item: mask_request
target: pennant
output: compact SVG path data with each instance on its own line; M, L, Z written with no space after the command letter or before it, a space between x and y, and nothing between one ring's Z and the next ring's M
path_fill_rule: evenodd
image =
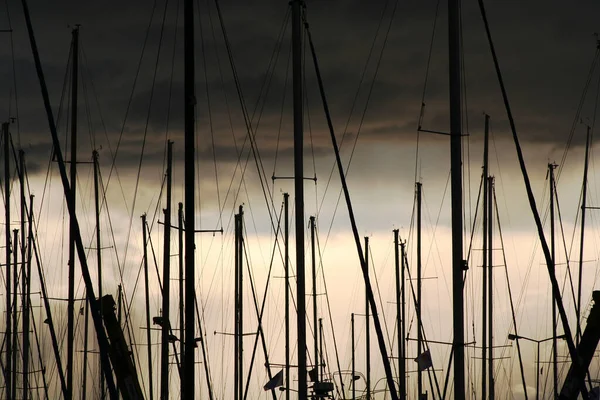
M314 368L308 371L308 374L311 382L318 382L318 367L314 367Z
M428 368L432 367L432 361L431 357L430 352L429 350L426 350L416 358L413 360L416 361L418 366L418 370L421 371L425 370Z
M266 391L275 389L275 388L283 385L283 369L282 369L270 380L264 385L264 390Z

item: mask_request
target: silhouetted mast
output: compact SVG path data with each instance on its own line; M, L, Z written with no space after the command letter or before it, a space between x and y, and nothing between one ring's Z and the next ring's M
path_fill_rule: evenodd
M99 154L95 149L93 152L94 187L95 214L96 228L96 248L97 262L98 284L98 297L100 300L103 296L102 273L102 253L100 229L100 204L99 199L100 195L99 184L99 159L98 161ZM103 400L105 397L105 381L104 374L100 372L100 399ZM103 358L101 356L99 362L101 372L103 369ZM102 313L102 301L99 302L100 309L100 313Z
M290 388L290 347L289 306L289 297L290 293L289 286L289 194L284 192L284 251L285 257L284 261L285 279L285 389L285 399L289 400Z
M69 245L68 286L68 302L67 311L68 315L67 328L67 400L73 399L73 371L74 349L74 312L75 246L75 240L74 235L75 225L75 214L70 215ZM79 27L72 30L72 66L71 101L71 153L70 172L71 200L74 212L76 209L76 197L77 129L78 62L79 32Z
M184 0L184 126L185 170L184 174L185 200L185 314L184 360L183 365L182 400L193 400L195 396L195 353L195 290L194 286L195 278L195 173L194 167L195 163L195 78L194 70L195 66L194 43L194 13L193 0Z
M22 354L22 373L23 377L22 381L23 389L22 399L27 400L29 396L28 386L29 388L29 349L30 345L29 336L29 327L30 323L29 314L29 299L28 295L29 289L29 274L28 267L29 265L27 255L26 229L25 227L27 218L26 211L25 182L25 163L24 152L21 148L19 151L19 174L21 198L21 291L22 313L22 339L23 343Z
M369 305L368 294L365 294L365 316L366 321L365 325L366 341L365 339L366 345L366 398L369 399L371 398L371 378L370 363L371 359L370 354L370 310ZM364 241L365 251L365 263L367 270L367 276L369 272L369 238L365 236Z
M12 391L12 371L11 366L12 344L12 323L11 319L12 315L11 302L11 251L10 210L10 152L9 123L5 121L2 125L4 144L4 186L5 208L5 255L6 277L6 328L5 339L6 343L5 364L5 382L7 399L11 399Z
M487 382L488 378L487 369L487 342L488 338L487 333L487 301L487 297L488 279L487 275L488 263L488 215L489 217L488 209L490 206L488 202L488 186L487 182L488 174L489 131L489 116L485 114L483 169L482 176L483 198L483 209L482 216L483 220L482 227L483 234L482 259L482 347L481 345L482 353L482 399L487 399Z
M587 129L585 158L584 165L581 212L582 210L581 225L579 257L578 280L578 286L576 310L576 337L575 341L577 347L581 338L581 299L582 277L583 263L584 241L586 209L587 185L589 151L591 139L591 129L588 125Z
M143 262L144 270L145 292L145 303L146 325L147 352L148 362L149 396L150 400L153 400L153 384L154 386L152 363L152 352L150 316L149 293L149 280L147 246L147 237L146 214L141 215L142 222L143 242Z
M416 182L416 196L417 204L416 208L417 212L417 303L416 307L417 325L417 357L422 356L423 348L422 312L421 314L422 306L422 253L421 249L422 245L422 232L421 228L422 224L422 207L421 203L422 195L422 185L420 182ZM423 393L422 370L419 366L417 370L417 380L418 394L417 398L421 400Z
M161 379L160 400L168 400L169 394L169 376L168 372L169 352L170 318L170 256L171 220L172 161L172 152L173 142L168 140L167 147L166 196L166 202L164 230L163 270L162 316L161 335Z
M450 134L451 181L452 239L452 273L453 295L453 330L454 376L454 400L464 400L465 396L464 329L464 320L463 277L465 266L463 258L463 243L462 230L463 226L462 215L462 177L461 172L462 150L461 146L462 138L462 86L461 49L461 19L460 12L461 0L448 0L449 62L450 110Z
M557 317L556 296L554 292L552 294L552 353L553 375L553 395L556 399L558 395L558 368L557 345ZM554 211L555 207L554 202L556 194L555 187L554 170L557 164L549 163L548 166L549 171L550 209L550 246L551 258L556 266L555 241L555 228ZM579 326L579 321L577 321L577 326Z
M294 169L296 252L297 290L296 298L297 304L298 366L298 397L302 400L307 399L306 341L305 271L304 234L304 190L303 186L304 174L303 149L303 79L302 75L303 67L303 53L302 10L304 6L304 0L291 0L292 12L292 54L293 76L293 113L294 135Z
M313 308L313 318L314 340L314 362L316 370L317 381L319 381L319 363L318 340L317 317L317 300L316 261L315 234L315 217L311 216L309 219L310 232L311 238L311 256L312 278L312 286Z

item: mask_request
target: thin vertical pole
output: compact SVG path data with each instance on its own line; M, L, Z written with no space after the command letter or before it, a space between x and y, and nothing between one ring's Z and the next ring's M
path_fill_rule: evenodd
M239 351L240 353L239 344L239 337L241 334L239 326L240 312L240 303L239 261L240 256L239 251L239 244L240 236L239 221L240 217L238 213L234 217L234 240L235 244L234 261L234 303L235 307L234 314L234 400L241 400L239 397L239 387L240 383L239 370Z
M100 203L99 199L100 195L99 184L99 153L94 149L92 156L93 156L94 188L95 221L96 223L96 248L97 262L98 284L98 298L102 299L103 295L102 274L102 256L100 220ZM104 374L100 372L100 398L101 400L105 399L105 379ZM104 365L103 357L100 357L99 363L100 367L98 371L103 371ZM100 314L102 315L102 301L99 301Z
M83 356L82 375L81 398L82 400L86 400L87 386L87 373L88 351L88 339L89 317L89 302L86 298L85 302L84 331L84 341Z
M396 296L397 333L398 351L397 350L398 358L398 386L399 395L401 400L405 399L404 393L405 383L403 367L404 360L402 358L402 349L403 345L401 324L402 325L401 283L400 262L400 253L399 232L398 228L393 230L394 240L394 248Z
M453 337L454 359L454 400L463 400L465 396L464 329L463 279L464 269L463 251L462 190L462 177L461 172L462 150L461 146L462 140L462 98L461 37L460 20L461 0L448 0L449 63L450 103L450 131L451 135L450 142L451 173L452 247L452 259L453 309Z
M170 255L171 219L171 201L172 179L172 152L173 142L168 140L167 147L167 164L166 179L167 187L164 231L163 270L162 317L161 342L161 385L160 400L168 400L169 392L169 350L170 318Z
M18 335L17 301L18 299L17 295L18 287L18 252L19 244L18 229L13 229L13 248L14 252L13 263L13 282L12 291L13 299L12 297L13 305L12 330L13 349L12 354L12 396L12 400L16 399L17 391L17 364L18 342Z
M2 125L4 144L4 186L5 208L5 248L6 282L6 330L5 339L6 343L5 370L6 394L8 399L12 399L12 370L11 366L12 344L12 320L11 293L12 289L11 284L11 242L10 223L11 219L10 212L10 183L11 179L10 172L10 152L9 123L5 121Z
M122 287L119 283L118 288L117 311L117 316L119 327L121 330L122 328ZM118 400L120 396L120 391L118 382L119 378L117 376L117 389L116 387L117 392L116 395Z
M184 340L185 354L183 362L183 386L182 400L193 400L195 396L195 312L195 237L195 119L195 79L194 70L195 66L194 45L194 15L193 0L184 0L184 51L185 55L184 70L184 108L185 180L185 277L185 336Z
M591 129L588 125L587 129L585 157L583 179L581 214L580 244L579 255L578 281L576 313L576 346L578 346L581 338L581 299L582 279L583 263L584 241L586 209L587 184L589 152L591 137Z
M306 340L305 269L304 236L304 190L303 183L304 173L303 150L303 84L302 69L304 68L303 57L302 9L304 5L304 0L292 0L291 4L292 10L292 37L293 93L294 147L294 174L295 204L296 256L297 292L296 296L297 306L298 366L298 396L300 400L307 399Z
M149 293L148 259L147 252L147 238L146 213L141 216L142 223L143 241L143 259L144 269L145 291L146 325L147 352L148 362L149 393L150 400L153 400L153 387L154 385L152 363L152 345L151 341L152 335L151 335Z
M317 317L317 299L316 284L317 286L316 277L316 261L315 238L315 217L311 216L309 219L310 230L311 240L311 256L312 278L312 286L313 308L313 316L314 338L314 355L315 365L316 371L317 381L319 381L319 371L318 340Z
M482 399L486 399L487 395L487 381L488 377L487 370L487 303L487 295L488 279L487 274L488 266L488 262L487 258L488 254L487 248L488 244L488 208L490 208L488 201L488 184L487 180L488 176L489 133L489 116L485 114L484 146L483 169L482 177L483 197L483 220L482 227L483 233L482 266L482 343L481 347L482 351Z
M421 355L423 351L422 320L421 318L422 300L422 229L421 231L422 223L422 208L421 204L422 194L422 184L419 182L416 183L417 211L417 303L416 307L417 321L417 356ZM421 368L417 368L417 374L418 394L417 399L421 399L423 391L422 372Z
M352 313L351 316L351 338L352 368L352 375L351 379L352 385L352 399L355 400L356 398L356 390L355 367L355 326L354 313Z
M71 400L73 397L73 373L74 351L74 307L75 253L75 213L70 218L69 247L69 258L68 273L69 277L68 288L68 302L67 311L68 315L67 328L67 387L68 391L66 400ZM72 56L71 111L71 155L70 172L71 194L71 201L75 211L76 199L77 130L77 129L78 61L78 47L79 29L77 26L72 32Z
M180 331L180 346L181 364L184 365L184 337L185 333L184 314L184 232L183 209L183 203L179 202L178 205L178 247L179 271L179 309ZM180 391L183 395L184 391L183 383L184 384L183 374L180 372Z
M239 400L243 400L243 260L244 256L243 243L243 208L241 204L239 207L238 222L238 258L239 264L238 268L239 290L239 335L237 339L239 343L238 347L239 351L238 355L239 359L238 363L239 367L239 381L238 388L239 392L238 396Z
M366 309L365 313L366 317L366 323L365 327L366 335L366 398L370 400L371 396L371 378L370 363L371 359L370 354L370 310L368 301L368 297L365 293L365 305ZM369 269L369 238L365 236L364 240L365 250L365 259L368 275Z
M290 342L289 299L290 292L289 287L289 194L284 192L284 250L285 290L285 388L286 386L285 395L286 400L289 400L290 396Z
M32 225L32 221L33 195L30 195L29 210L27 219L28 223L27 246L26 245L27 253L22 261L23 265L22 281L23 280L22 286L24 293L22 297L24 302L23 307L23 394L22 399L27 400L29 397L29 366L30 338L29 334L30 328L30 295L31 289L30 285L31 281L31 249L33 232ZM21 167L22 174L24 175L24 160Z
M557 320L556 297L555 293L553 291L552 298L552 336L553 380L553 398L558 398L558 368L557 345ZM555 230L554 211L555 207L554 202L556 194L555 187L554 172L555 164L548 164L549 172L550 200L550 225L551 229L550 236L550 247L551 255L554 265L556 265L555 244Z
M493 275L493 211L494 207L493 200L493 186L494 178L490 176L487 180L489 185L488 190L488 239L488 262L489 266L488 281L488 287L489 295L488 302L489 312L488 351L489 366L488 370L489 376L489 400L494 400L495 396L493 352L494 345L493 342Z
M28 396L28 388L29 346L29 336L28 338L29 322L28 315L29 311L27 293L26 253L26 209L25 186L25 165L24 152L21 148L19 151L19 170L20 192L21 218L21 286L22 320L22 339L23 343L22 356L22 376L23 392L22 399L27 400ZM26 328L27 323L27 332Z
M539 390L540 384L539 386L540 370L540 341L537 341L537 360L536 365L537 363L536 370L536 400L540 400L539 394Z
M405 247L406 243L402 241L401 246L401 274L400 278L401 284L401 330L400 339L402 342L401 353L399 356L399 367L400 380L403 384L400 393L400 399L402 400L406 399L407 388L406 385L406 344L405 340L406 336L406 316L405 281L405 269L406 251Z

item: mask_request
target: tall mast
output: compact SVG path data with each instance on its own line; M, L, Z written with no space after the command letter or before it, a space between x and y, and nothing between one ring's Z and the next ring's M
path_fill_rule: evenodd
M22 354L23 392L22 399L27 400L29 393L28 389L29 383L28 377L29 373L29 322L29 299L28 295L29 289L29 272L27 267L29 264L27 260L26 231L25 226L27 217L26 212L25 183L25 163L24 152L21 148L19 151L20 174L19 172L21 199L21 280L22 322L22 335L23 345Z
M421 257L422 235L421 226L422 212L421 208L422 188L422 184L418 181L416 184L417 212L417 303L416 307L417 321L417 356L421 355L423 351L422 320L421 316L422 302L422 261ZM423 392L422 373L421 368L417 368L418 394L417 398L420 400Z
M365 302L366 310L365 308L366 321L365 326L366 338L365 342L366 346L366 398L369 399L371 398L371 378L370 363L371 359L370 354L370 310L368 300L368 296L369 295L365 294ZM366 236L364 239L365 251L365 261L367 269L367 276L369 271L369 238Z
M195 345L195 293L194 289L195 277L195 198L195 103L195 77L194 70L195 66L194 51L194 15L193 0L184 0L184 7L184 98L184 120L185 168L184 178L185 190L185 305L185 326L183 372L183 381L182 386L185 390L182 394L182 400L193 400L195 396L195 357L194 353Z
M240 375L240 359L239 354L241 351L239 338L242 333L240 330L240 270L240 257L239 248L240 232L239 225L240 215L236 214L234 217L234 268L234 396L234 400L241 400L239 395L242 380Z
M397 322L398 362L398 372L399 378L398 385L399 397L401 400L405 400L406 386L405 366L404 351L403 331L402 327L404 323L403 310L403 304L401 298L403 280L401 277L403 270L401 273L401 263L403 268L404 263L401 259L404 255L404 244L402 244L402 255L400 251L399 232L398 228L393 230L394 239L394 243L396 290L396 308Z
M68 316L67 327L67 400L73 399L73 371L74 349L74 313L75 247L75 214L70 216L69 245L68 286L68 301L67 312ZM71 101L71 151L70 155L71 159L70 166L71 200L74 211L76 208L76 174L77 152L77 125L78 59L79 27L75 27L72 31L72 66Z
M11 360L12 348L12 323L11 319L12 315L11 304L11 250L10 207L10 152L9 123L5 121L2 125L4 144L4 187L5 209L5 255L6 277L6 328L5 339L6 343L5 372L6 391L7 399L11 399L12 393L12 388L11 384L12 380Z
M495 394L494 376L493 351L494 346L493 341L493 218L492 218L494 206L493 201L493 186L494 178L490 176L487 178L488 184L488 250L488 256L487 258L489 271L488 276L488 283L489 299L488 308L489 312L488 349L488 357L489 367L488 371L489 375L489 400L494 400Z
M465 396L464 329L463 279L464 269L463 251L462 190L461 160L462 112L461 108L462 96L461 40L460 25L460 18L461 0L448 0L449 63L450 111L450 148L451 170L452 248L453 319L454 379L454 400L463 400Z
M585 226L586 208L587 186L588 166L589 152L591 137L591 129L589 125L587 128L585 157L583 178L582 201L581 209L582 215L581 219L580 242L579 257L578 280L577 302L576 307L576 346L578 346L581 338L581 322L580 318L581 314L581 297L583 262L584 240Z
M314 349L314 356L317 380L319 382L319 363L318 340L317 317L317 292L316 285L317 287L316 274L316 260L315 237L315 217L311 216L309 219L310 232L311 238L311 256L312 278L312 286L313 308Z
M120 283L118 286L117 313L117 318L118 324L120 329L122 329L122 286ZM116 391L117 400L119 400L120 394L119 386L117 383L117 393Z
M298 366L298 397L302 400L307 399L306 338L305 276L304 229L304 191L303 182L304 174L303 151L303 86L302 71L303 65L302 26L302 9L304 5L304 0L291 0L292 12L292 53L293 75L293 97L294 149L294 169L296 252L297 291L296 298L297 304Z
M178 281L179 285L179 306L180 340L180 346L181 364L184 365L184 341L183 339L185 335L184 312L184 232L183 209L183 203L179 202L178 205L178 241L179 277ZM184 394L183 379L183 374L180 370L180 392Z
M100 231L100 204L99 199L100 195L99 186L99 159L98 161L99 154L95 149L92 154L93 158L94 182L95 219L96 225L96 248L97 262L98 284L98 298L102 299L103 295L102 280L102 258L101 256L102 252ZM105 398L104 381L104 374L100 373L100 399L102 400ZM99 366L100 364L100 371L103 371L103 358L100 356ZM102 301L99 302L101 315L102 313Z
M285 284L285 389L285 399L289 400L290 388L290 347L289 306L289 248L289 194L284 192L284 256Z
M13 229L13 249L14 253L13 262L13 275L12 298L13 305L12 330L12 339L13 343L12 358L12 400L16 399L17 389L17 364L18 342L18 336L17 338L18 330L17 304L18 280L18 250L19 242L18 229Z
M553 379L553 394L554 398L558 398L558 368L557 345L557 320L556 297L553 291L552 298L552 335ZM556 164L549 163L548 166L549 171L550 201L550 246L551 258L556 266L555 243L555 230L554 211L555 207L554 202L556 194L555 187L554 170Z
M167 400L169 395L169 379L168 368L169 350L170 318L170 263L171 211L172 170L172 152L173 142L168 140L167 147L167 160L166 183L167 185L165 217L164 229L163 274L162 322L161 337L161 385L160 400Z
M488 377L487 372L487 290L488 285L487 270L487 266L488 226L488 208L491 208L488 203L488 187L487 180L488 176L489 132L489 117L486 113L485 118L483 168L482 178L483 196L483 227L482 271L482 375L482 399L486 399L487 395L487 381Z
M351 316L351 340L352 368L352 375L351 379L352 385L352 400L356 400L356 390L355 367L355 328L354 313L352 313Z
M148 359L148 368L149 390L149 396L150 400L153 400L153 387L154 385L152 363L152 352L150 316L149 293L148 259L147 250L147 238L146 213L141 216L142 223L143 241L143 261L144 269L145 291L145 300L146 322L147 355Z
M407 391L406 382L406 282L405 278L406 264L406 243L402 241L401 246L401 287L402 293L401 297L402 309L401 307L402 315L401 335L402 343L401 366L400 371L402 372L401 381L405 382L401 394L405 400Z

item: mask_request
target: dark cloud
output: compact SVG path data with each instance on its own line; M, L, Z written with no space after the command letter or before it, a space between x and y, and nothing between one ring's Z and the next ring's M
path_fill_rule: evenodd
M165 136L182 141L182 20L175 3L150 3L137 1L92 3L64 2L51 4L33 1L30 7L54 111L64 138L66 134L68 101L65 97L60 116L59 111L70 41L70 26L80 22L83 52L80 114L83 148L115 146L121 136L120 158L129 163L139 157L142 141L146 137L148 162L162 160ZM360 132L362 140L414 143L423 96L426 105L423 122L424 129L448 131L447 50L445 4L440 5L435 34L431 43L436 2L398 3L380 64L378 59L392 12L392 2L308 2L307 16L316 46L336 131ZM583 1L576 8L556 1L519 3L488 2L488 16L519 132L525 142L565 143L594 51L598 4ZM277 53L273 51L287 11L286 4L272 0L253 4L237 1L220 2L246 103L257 133L257 141L266 159L274 159L276 148L289 150L291 142L291 71L289 63L289 26ZM241 144L246 131L214 4L202 3L197 18L197 105L200 151L205 157L214 139L218 160L230 162L238 157L232 137ZM491 115L497 133L509 130L476 2L465 2L463 9L465 84L470 133L477 141L483 125L482 111ZM19 109L20 144L40 150L49 143L48 129L19 3L8 5L13 30ZM311 62L307 56L307 125L319 154L325 154L329 141ZM15 114L14 95L9 96L13 72L10 41L7 34L0 38L0 75L5 95L2 114ZM591 101L587 101L581 116L591 118ZM430 43L432 48L429 70L426 74ZM583 135L575 136L575 144L583 143ZM372 45L374 50L368 64L364 66ZM149 23L144 56L139 64ZM9 25L8 14L0 22ZM164 30L160 27L166 9ZM86 138L96 134L93 144ZM288 150L280 156L289 159Z

